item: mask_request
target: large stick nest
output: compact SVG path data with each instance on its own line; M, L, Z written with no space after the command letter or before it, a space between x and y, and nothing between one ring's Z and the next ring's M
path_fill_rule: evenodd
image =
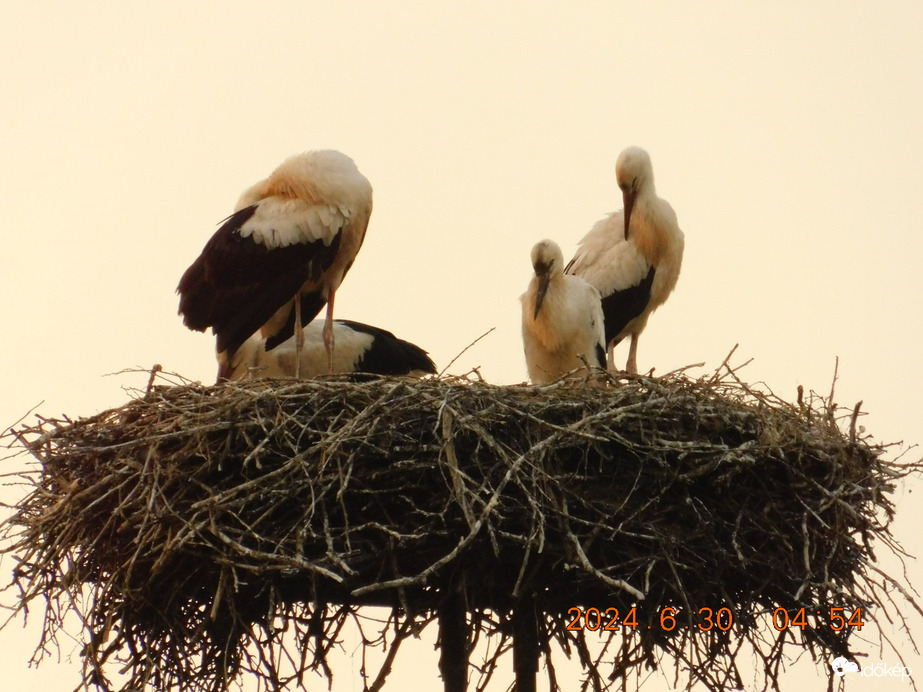
M19 611L38 602L45 607L40 659L63 627L65 614L75 611L83 625L84 686L111 689L103 666L118 660L130 678L123 689L221 690L250 672L265 690L299 684L311 668L329 674L327 655L348 620L358 620L368 604L391 608L379 632L363 639L389 652L378 676L365 678L372 690L382 685L399 643L454 603L467 611L468 645L485 636L493 643L480 675L485 687L513 629L509 614L518 607L535 609L541 651L554 639L587 671L583 686L601 690L668 658L680 671L714 689L743 685L736 661L745 641L756 651L766 686L777 690L786 647L807 647L823 666L831 655L849 655L854 626L831 629L829 606L871 619L876 606L901 618L891 594L908 592L874 565L873 544L895 547L889 533L894 483L920 465L892 462L856 427L857 408L841 417L830 399L814 397L793 405L743 384L729 369L727 375L694 381L683 375L623 378L606 386L497 387L471 380L267 381L209 387L186 383L153 386L120 408L77 421L44 419L10 434L40 462L22 475L30 489L6 525ZM633 609L638 625L609 632L586 630L589 607L618 608L620 621ZM731 628L703 627L702 607L732 615ZM793 619L805 607L807 626L772 627L773 614L780 607ZM583 630L566 628L579 611Z

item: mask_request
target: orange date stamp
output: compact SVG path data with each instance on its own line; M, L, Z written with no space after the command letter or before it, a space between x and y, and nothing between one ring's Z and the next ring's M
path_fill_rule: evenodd
M668 632L678 629L708 631L715 629L727 631L733 627L734 615L731 609L725 606L717 609L706 607L699 608L692 617L680 618L681 609L671 606L665 606L658 611L650 624L639 624L636 606L621 612L615 607L602 608L573 606L567 610L566 629L570 631L591 631L614 632L625 630L657 629ZM797 627L801 629L827 627L837 633L849 626L861 631L864 624L861 606L850 612L844 607L787 609L780 607L773 610L772 625L778 631Z
M671 606L666 606L660 610L653 624L643 625L638 623L636 607L629 608L621 618L618 608L611 607L603 609L593 607L584 608L572 607L567 610L568 621L565 629L572 631L619 631L623 628L633 630L659 628L664 631L672 631L678 628L685 629L696 629L708 632L714 628L727 632L733 625L733 612L725 606L716 610L706 607L698 609L695 620L692 624L680 624L677 619L678 609Z
M851 614L843 607L816 608L812 609L804 607L791 611L780 607L773 611L772 625L778 631L786 630L792 627L798 627L803 630L809 627L827 626L832 630L838 632L849 626L853 627L857 630L861 630L864 624L862 617L862 607L857 607ZM813 614L815 621L813 626L809 623L809 619Z

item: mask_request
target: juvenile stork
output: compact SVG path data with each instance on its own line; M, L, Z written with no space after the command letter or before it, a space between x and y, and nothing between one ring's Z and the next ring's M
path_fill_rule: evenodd
M565 270L567 274L580 277L600 291L605 322L605 338L609 370L615 370L613 349L624 337L631 336L626 371L637 374L637 342L652 312L665 302L677 283L684 251L684 235L678 225L676 215L669 203L658 197L655 191L651 161L646 151L637 147L630 147L621 152L616 165L617 182L622 191L624 208L599 221L580 242L578 251Z
M338 151L320 150L294 156L282 163L269 177L243 192L232 215L226 219L182 277L177 290L180 295L179 311L187 328L203 331L210 326L217 339L218 381L229 378L236 351L258 329L266 340L266 350L271 350L294 335L298 354L304 345L303 328L327 305L323 337L328 371L332 373L334 350L333 317L335 293L362 245L372 209L372 187L350 158Z
M602 310L599 291L579 277L563 274L564 259L560 248L554 241L544 240L534 246L531 253L534 275L526 292L521 296L522 308L522 330L525 356L530 379L537 385L547 384L582 366L581 355L593 366L605 368L605 347Z
M435 365L424 350L416 345L398 338L389 331L365 324L346 320L334 320L333 331L337 345L333 361L333 373L363 373L385 375L408 375L419 376L436 373ZM319 320L304 326L304 346L299 357L296 348L294 335L273 350L266 350L266 340L255 334L240 346L233 359L229 380L276 377L296 377L296 363L300 363L300 377L309 378L328 373L328 367L323 340L323 325Z

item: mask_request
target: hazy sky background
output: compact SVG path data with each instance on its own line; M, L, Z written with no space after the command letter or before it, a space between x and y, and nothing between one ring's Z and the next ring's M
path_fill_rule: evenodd
M124 386L143 386L144 375L106 375L158 363L193 380L214 381L213 337L187 331L177 316L176 283L244 189L265 176L288 155L313 148L337 148L352 156L374 186L375 206L364 247L337 297L337 315L384 327L428 350L440 368L489 328L496 329L452 366L456 374L477 367L486 380L502 385L525 380L517 299L529 283L531 245L547 236L559 242L567 258L596 219L622 206L613 167L622 147L639 144L651 154L658 193L673 205L686 236L686 259L675 295L653 316L639 344L639 368L661 373L703 360L712 371L738 342L734 363L755 359L740 375L792 400L797 385L828 393L837 355L840 360L837 401L849 406L863 399L864 424L880 440L920 443L923 388L920 268L923 263L923 2L424 3L308 2L22 3L0 0L0 193L4 202L0 290L6 314L0 377L0 423L6 428L34 407L45 416L85 416L126 401ZM47 660L36 672L25 665L38 635L13 625L0 633L0 663L21 689L73 689L78 679L75 662ZM909 484L898 489L898 534L911 554L923 554L922 513ZM887 690L895 681L855 679L849 689ZM417 661L428 661L435 681L437 655L428 644L419 647ZM908 648L902 652L923 682L923 659ZM358 681L341 672L335 690L362 689ZM808 665L805 681L826 687L826 678ZM78 646L64 641L64 656L78 657ZM908 574L915 584L923 572L914 561ZM1 499L15 501L17 488L5 488Z

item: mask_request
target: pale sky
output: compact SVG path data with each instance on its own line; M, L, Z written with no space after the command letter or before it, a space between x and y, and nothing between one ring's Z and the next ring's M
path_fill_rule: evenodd
M1 366L0 424L7 428L34 407L44 416L84 416L126 402L125 386L142 386L145 376L107 374L158 363L193 380L214 381L213 337L187 331L177 315L176 282L244 190L288 156L312 148L336 148L350 155L374 186L375 206L365 244L336 299L337 316L376 324L427 349L440 368L485 331L496 328L452 366L459 375L477 366L485 379L501 385L525 381L517 300L530 278L529 250L540 238L554 238L568 256L596 220L622 206L613 168L620 149L636 143L651 154L658 193L673 205L686 238L685 264L675 293L653 317L639 344L639 368L660 373L702 361L712 371L736 343L735 363L755 359L740 375L792 400L797 385L827 393L838 356L837 400L848 407L863 399L864 425L881 441L921 442L923 311L919 302L923 259L923 2L627 3L431 2L416 8L379 2L25 3L0 0L0 191L5 201L0 295L7 310ZM0 633L0 664L25 689L72 689L79 679L76 662L48 660L36 671L26 668L37 631L11 626ZM920 482L899 487L897 533L910 553L923 555L922 514L909 490ZM923 659L908 648L903 654L923 682ZM849 688L882 690L892 682L858 680ZM826 678L808 665L805 680L826 687ZM421 653L435 676L437 656L429 645ZM341 673L335 691L358 684ZM18 489L5 488L1 499L15 502ZM923 571L913 562L909 576L917 584Z

